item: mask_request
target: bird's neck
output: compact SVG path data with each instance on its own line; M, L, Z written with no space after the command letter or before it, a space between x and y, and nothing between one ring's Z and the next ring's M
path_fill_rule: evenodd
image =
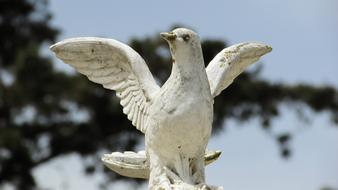
M175 60L173 64L172 71L170 76L170 80L174 86L179 86L183 89L185 89L194 94L203 97L207 99L212 100L209 83L207 75L205 68L203 57L201 46L199 45L196 49L192 49L192 51L184 51L172 52L173 57ZM190 93L185 93L188 94Z
M187 50L179 50L175 52L172 52L174 61L173 62L172 73L170 74L178 76L175 76L180 78L183 77L186 79L198 79L195 77L200 77L206 75L205 70L204 62L201 48L200 46Z

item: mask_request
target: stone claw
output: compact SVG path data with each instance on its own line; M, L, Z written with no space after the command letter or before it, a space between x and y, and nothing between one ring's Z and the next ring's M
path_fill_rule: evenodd
M153 190L172 190L171 184L164 182L160 184L152 189Z
M208 186L209 185L203 184L199 184L198 186L197 184L198 190L211 190L213 189Z

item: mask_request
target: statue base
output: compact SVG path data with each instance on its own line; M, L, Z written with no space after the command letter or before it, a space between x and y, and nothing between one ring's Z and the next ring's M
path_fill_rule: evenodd
M212 186L202 185L196 185L194 186L189 184L183 183L177 183L179 184L175 184L171 185L171 190L224 190L223 187ZM161 188L162 187L158 188L161 189ZM158 190L157 188L156 190ZM165 188L164 190L166 190Z

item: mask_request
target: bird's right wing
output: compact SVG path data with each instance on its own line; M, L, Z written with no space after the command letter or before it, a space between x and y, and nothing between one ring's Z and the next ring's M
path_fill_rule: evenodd
M212 96L215 97L221 93L221 91L228 87L233 81L237 76L243 72L245 68L259 60L260 57L272 50L270 46L264 44L258 43L241 43L229 47L224 49L214 57L214 58L208 65L206 69Z
M127 115L129 120L131 120L133 125L142 132L146 131L145 123L148 115L147 111L154 95L160 88L156 83L146 64L140 55L127 45L112 39L86 37L82 38L75 38L62 41L51 46L51 50L55 53L57 57L76 69L79 72L88 77L88 79L96 83L103 85L104 88L115 90L117 95L120 99L120 103L123 107L123 112Z

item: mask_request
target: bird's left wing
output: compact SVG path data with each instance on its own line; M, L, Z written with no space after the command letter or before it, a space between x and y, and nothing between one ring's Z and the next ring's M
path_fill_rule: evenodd
M117 96L121 99L120 103L123 107L123 111L128 117L128 118L136 128L145 133L146 128L145 124L147 115L147 110L151 102L154 95L160 88L156 83L146 64L141 56L130 47L122 43L112 39L85 37L83 38L74 38L62 41L52 46L51 49L56 55L59 58L76 69L79 73L86 75L88 79L98 84L102 84L104 88L115 90Z
M212 96L215 97L221 93L221 91L228 87L238 75L242 73L246 67L258 61L260 57L272 50L270 46L260 43L241 43L229 47L224 49L214 57L214 58L208 65L206 69Z

